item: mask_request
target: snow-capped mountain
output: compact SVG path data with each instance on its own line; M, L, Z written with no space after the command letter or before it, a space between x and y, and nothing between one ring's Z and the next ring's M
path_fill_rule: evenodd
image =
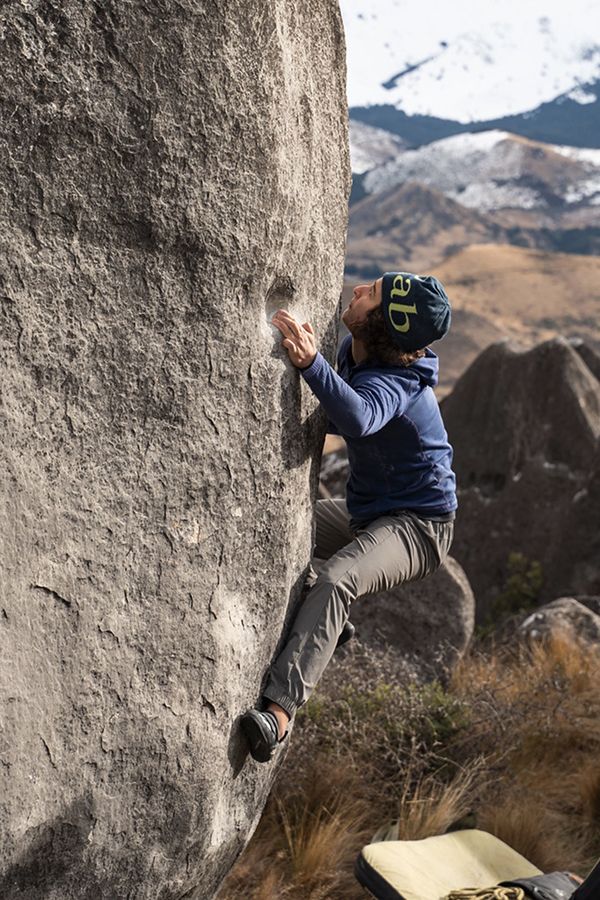
M351 119L349 125L350 148L353 173L360 174L373 169L395 159L401 151L406 148L405 142L389 132Z
M596 103L597 95L589 86L600 79L600 4L595 0L572 0L568 4L544 0L465 0L446 3L434 0L340 0L346 34L348 66L348 95L350 108L387 104L409 115L431 116L460 123L480 122L525 113L562 96L582 105Z
M474 243L503 243L574 254L600 254L600 4L595 0L573 0L567 5L554 0L463 0L369 0L340 0L346 29L352 160L354 175L348 249L348 271L365 278L400 257L415 265L437 260Z
M566 146L545 144L497 130L488 132L459 134L413 149L402 150L395 158L359 176L361 190L351 207L347 251L347 272L354 277L372 277L374 271L392 270L395 259L401 258L405 266L418 268L437 263L460 248L482 243L500 243L568 253L600 255L600 149L582 149Z
M411 150L402 151L392 160L369 171L361 182L366 194L378 193L408 182L416 182L436 189L466 207L485 212L505 208L540 209L577 204L600 206L600 150L544 145L502 131L463 133Z

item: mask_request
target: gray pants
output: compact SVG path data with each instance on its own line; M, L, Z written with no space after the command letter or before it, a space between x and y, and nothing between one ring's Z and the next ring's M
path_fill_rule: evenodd
M275 702L293 716L297 708L307 701L335 650L338 638L348 618L352 601L361 596L388 590L402 582L420 579L436 570L448 554L453 535L454 522L421 518L413 512L399 511L378 518L366 525L352 530L348 511L344 499L318 500L316 514L316 540L313 565L309 578L312 586L298 608L287 642L270 669L263 697Z

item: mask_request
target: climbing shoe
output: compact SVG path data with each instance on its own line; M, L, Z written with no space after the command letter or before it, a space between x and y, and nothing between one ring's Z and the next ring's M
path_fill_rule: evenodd
M278 737L279 731L277 718L271 710L261 711L255 709L251 709L241 717L240 724L247 739L252 757L259 762L266 762L271 759L277 746L284 741L288 734L287 729L282 738Z
M336 645L336 649L337 649L344 644L354 637L355 631L355 626L348 620L347 620L341 632Z

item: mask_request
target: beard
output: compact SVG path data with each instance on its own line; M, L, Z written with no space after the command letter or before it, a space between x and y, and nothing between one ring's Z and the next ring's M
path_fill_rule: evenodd
M366 321L356 322L347 322L342 319L348 331L349 331L353 338L361 340L368 332L368 326Z
M349 307L341 314L342 322L353 337L360 337L361 331L364 331L365 322L355 322L351 317L351 312L349 320L347 317L350 311Z

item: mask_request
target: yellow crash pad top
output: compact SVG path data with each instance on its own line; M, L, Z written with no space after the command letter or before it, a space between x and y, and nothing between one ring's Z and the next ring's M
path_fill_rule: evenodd
M365 846L362 850L362 855L366 862L406 900L442 900L453 890L464 887L481 888L495 885L501 881L542 874L540 870L502 841L490 834L476 829L470 829L431 837L415 841L384 841Z

